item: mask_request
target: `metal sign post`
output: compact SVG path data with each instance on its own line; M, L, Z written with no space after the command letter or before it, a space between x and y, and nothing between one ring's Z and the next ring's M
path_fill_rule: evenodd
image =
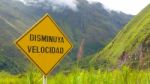
M47 76L43 75L43 84L47 84Z

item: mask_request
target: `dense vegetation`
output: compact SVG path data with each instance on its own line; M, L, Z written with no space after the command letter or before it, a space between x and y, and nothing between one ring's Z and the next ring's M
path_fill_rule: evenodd
M149 84L150 82L150 71L141 71L133 70L127 67L123 67L123 68L110 71L106 71L90 69L89 71L85 70L82 70L77 68L72 71L70 72L72 73L65 74L61 72L57 73L57 74L52 76L52 75L48 77L48 84ZM34 72L36 71L32 72L26 73L28 74L14 76L9 74L5 72L0 72L0 84L42 84L42 75L38 72Z
M115 65L116 67L121 66L125 64L130 66L134 68L143 69L145 69L150 68L150 46L149 48L150 42L150 14L149 9L150 11L150 5L148 5L148 6L132 19L118 34L101 52L97 53L95 57L92 59L91 63L98 65L96 66L101 66L100 62L105 60L105 64L106 63L110 66L111 66Z

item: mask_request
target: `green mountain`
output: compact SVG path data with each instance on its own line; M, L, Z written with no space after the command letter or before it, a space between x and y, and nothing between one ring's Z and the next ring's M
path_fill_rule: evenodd
M150 5L149 5L144 9L129 22L116 36L103 50L96 54L95 53L95 57L91 60L91 63L95 65L96 67L100 67L104 65L104 66L109 65L107 66L119 67L125 64L130 66L134 68L144 69L149 68L150 68L150 10Z
M17 73L18 72L23 71L28 67L26 58L18 51L13 43L14 39L15 40L29 28L39 19L46 13L49 13L54 19L58 24L71 39L74 45L74 48L70 54L69 53L70 57L66 58L67 60L69 59L73 60L76 59L76 55L78 50L80 46L81 41L84 39L84 52L83 56L89 55L94 53L96 52L105 46L116 34L130 19L133 16L118 12L112 11L105 9L101 3L96 3L90 4L85 0L78 0L77 9L76 11L71 9L67 6L63 5L57 6L51 3L45 2L32 3L28 4L24 4L21 2L13 0L0 0L0 48L0 70L4 70L9 71L13 73ZM54 7L56 8L58 9L54 9Z

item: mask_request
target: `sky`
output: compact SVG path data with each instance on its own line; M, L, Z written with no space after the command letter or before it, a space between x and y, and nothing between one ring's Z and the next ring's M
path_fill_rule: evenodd
M90 2L88 3L92 3L96 1L97 2L101 2L103 4L105 8L118 11L121 11L125 13L135 15L137 14L145 7L150 3L150 0L86 0ZM47 0L54 4L61 5L61 4L65 4L72 9L75 10L77 9L76 6L77 1L75 0ZM23 2L28 1L46 1L44 0L18 0Z
M150 3L150 0L87 0L91 2L96 1L101 2L106 8L115 10L124 12L125 13L135 15L137 14L145 7Z

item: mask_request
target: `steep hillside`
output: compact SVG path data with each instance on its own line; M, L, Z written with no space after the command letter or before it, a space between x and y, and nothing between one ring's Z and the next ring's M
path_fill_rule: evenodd
M132 16L120 12L120 13L114 11L106 10L101 3L96 3L90 4L85 0L78 0L77 9L76 11L71 9L66 6L58 6L60 7L55 6L51 3L44 2L34 3L30 3L30 5L22 4L24 3L14 0L0 0L0 48L0 60L1 58L0 62L0 70L3 70L14 67L15 70L10 71L16 73L17 72L16 70L20 71L24 71L25 65L27 64L25 59L24 56L22 56L21 52L20 54L14 45L13 42L15 40L29 28L40 18L46 13L48 12L54 19L58 24L67 34L71 39L74 45L74 48L72 52L68 58L72 60L76 59L76 55L81 42L84 38L84 56L87 55L94 53L105 46L115 35L121 28L123 26L129 21ZM52 7L57 7L57 9L52 9L54 8Z
M36 3L32 5L24 5L23 3L9 0L9 2L5 0L1 0L0 6L0 18L4 23L0 24L6 26L4 25L11 26L6 30L5 26L0 28L5 31L0 31L0 34L4 34L2 35L5 36L10 37L1 40L7 42L5 43L12 41L8 39L15 39L12 37L17 37L33 24L41 17L46 13L48 12L54 19L63 30L68 34L75 46L74 51L76 52L82 39L85 39L85 52L84 54L86 55L94 53L99 49L101 48L109 42L121 28L124 25L129 21L132 16L131 15L127 15L123 13L118 13L114 11L109 11L103 8L102 4L98 3L89 4L86 0L79 0L77 6L78 10L76 11L73 10L66 7L62 7L62 10L57 9L55 10L51 8L53 8L53 4L49 3L48 7L47 5L46 7L46 2ZM12 32L8 34L6 32Z
M149 5L144 9L128 23L117 35L101 52L97 53L93 59L92 58L91 63L93 63L98 67L100 67L102 64L99 62L105 62L105 64L110 65L115 65L120 67L121 66L125 64L126 64L132 67L137 68L143 69L144 68L150 68L150 46L150 11L150 5Z

